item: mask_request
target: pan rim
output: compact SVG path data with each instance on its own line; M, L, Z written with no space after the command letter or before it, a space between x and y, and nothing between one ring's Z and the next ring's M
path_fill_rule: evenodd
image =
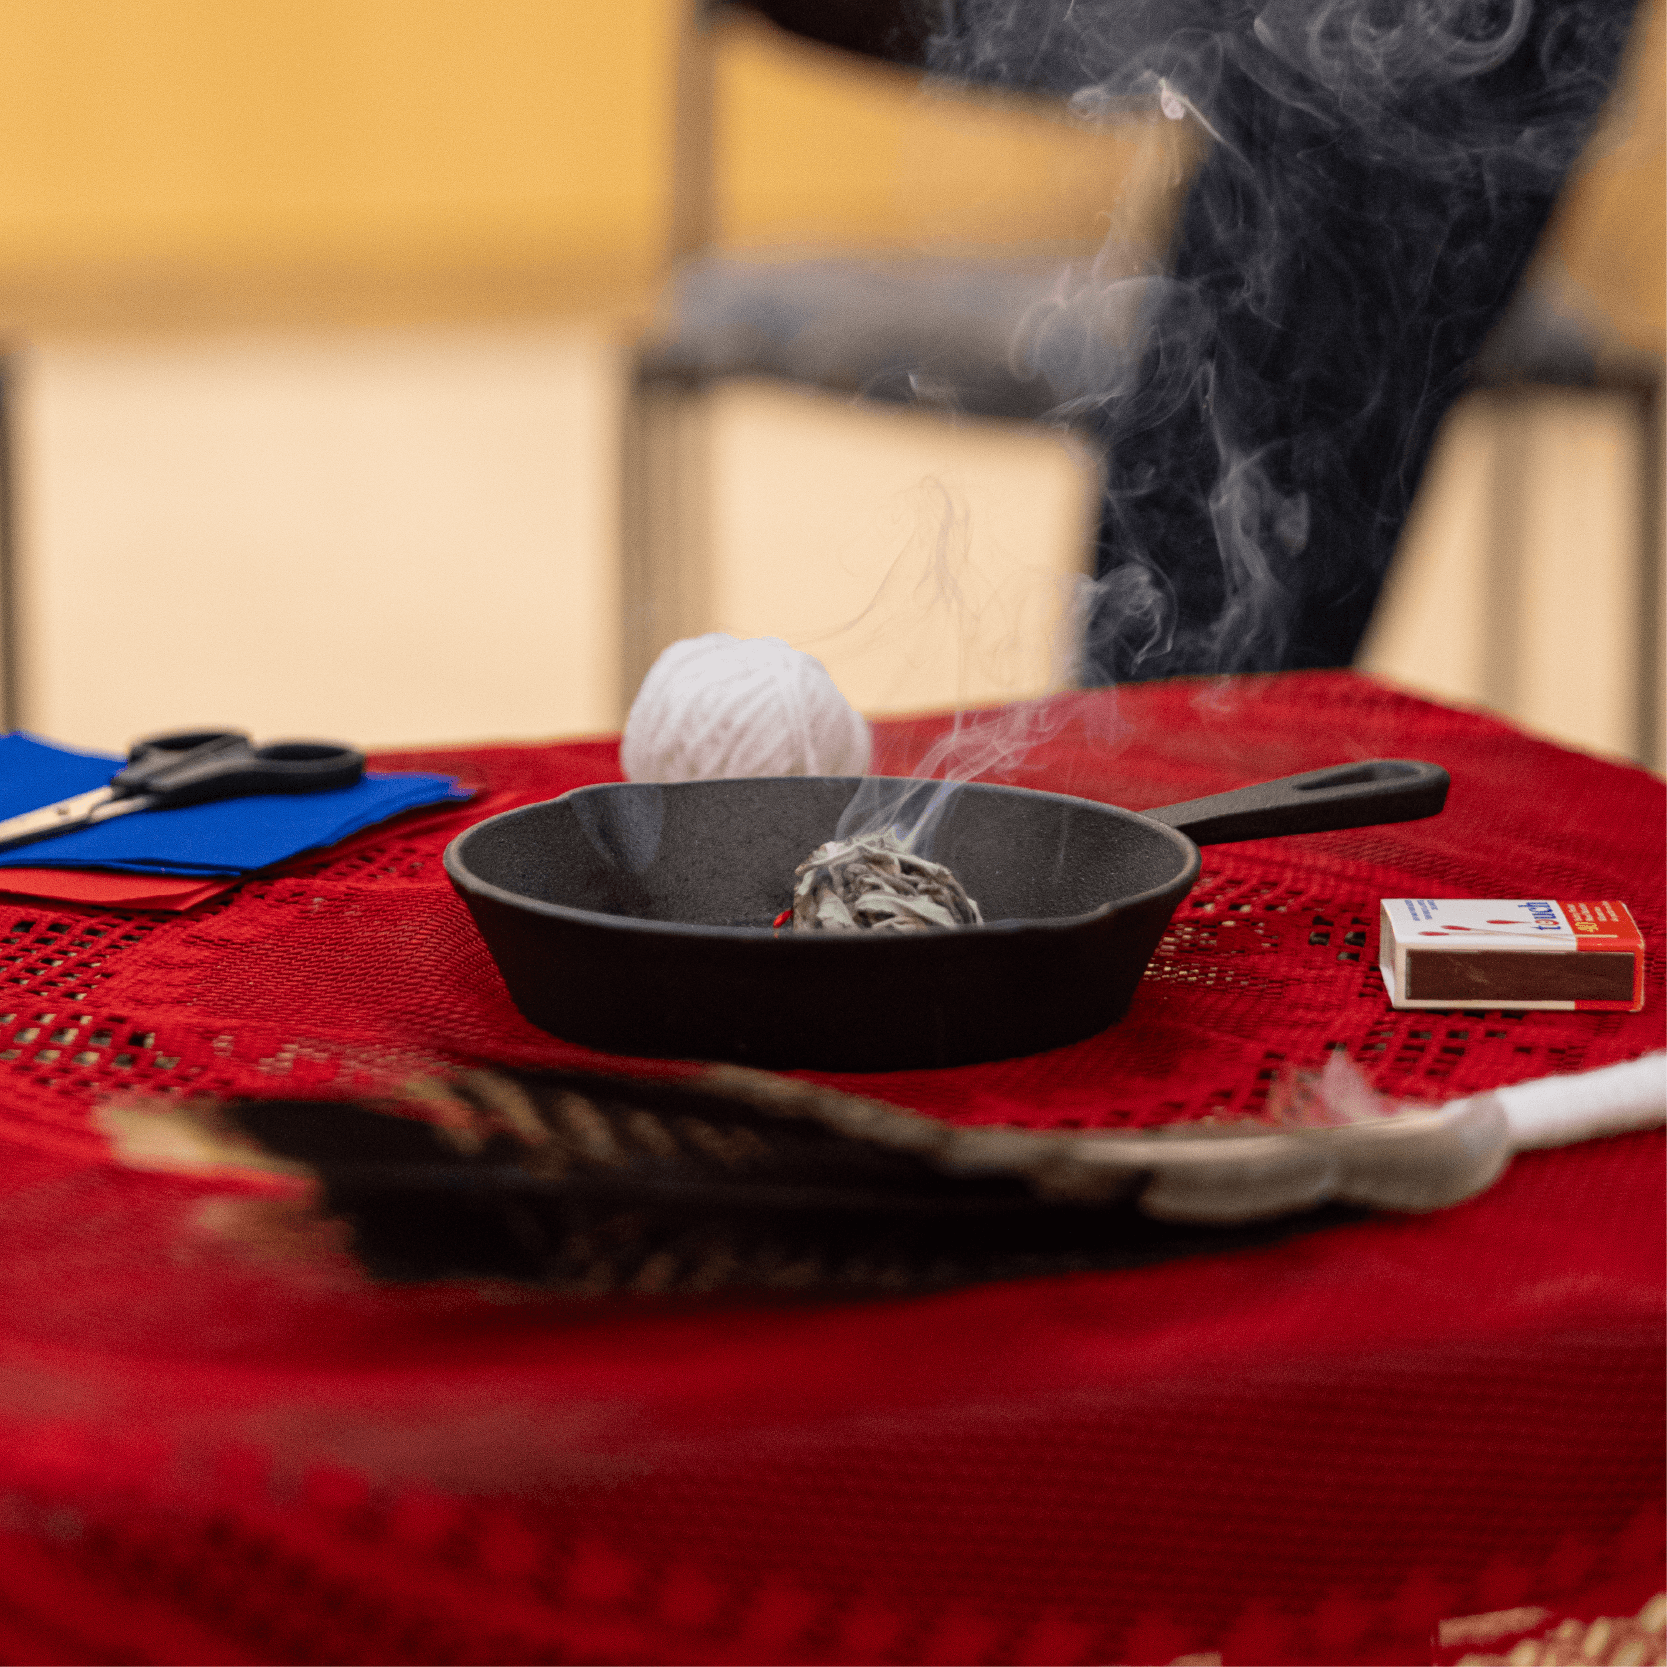
M873 945L918 946L1032 933L1064 933L1151 901L1174 895L1178 903L1191 889L1201 870L1201 850L1186 834L1142 813L1084 797L979 780L958 785L1058 802L1132 820L1160 832L1176 847L1183 866L1173 880L1104 902L1092 910L1063 917L1008 919L952 928L929 928L920 932L877 935L865 932L783 933L773 928L722 926L609 913L544 901L500 887L470 870L461 849L475 833L501 820L555 805L578 796L629 787L657 787L668 790L707 787L714 781L816 781L858 784L865 780L916 786L942 786L937 778L828 776L720 777L699 781L663 783L606 782L585 784L553 797L495 813L459 833L447 844L441 860L449 879L461 891L546 918L607 931L659 935L666 933L709 940L781 945L786 953L873 953Z

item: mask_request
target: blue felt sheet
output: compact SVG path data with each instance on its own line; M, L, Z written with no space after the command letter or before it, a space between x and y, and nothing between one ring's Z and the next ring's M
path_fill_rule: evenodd
M210 877L245 874L331 844L412 808L470 795L450 778L428 773L368 773L354 787L310 795L267 795L121 816L106 823L0 852L0 867L90 868ZM105 784L123 760L114 756L73 751L20 732L0 737L0 821Z

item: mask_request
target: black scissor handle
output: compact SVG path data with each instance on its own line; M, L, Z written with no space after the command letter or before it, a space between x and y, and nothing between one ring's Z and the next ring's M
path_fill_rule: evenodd
M133 746L129 763L113 777L110 786L120 795L144 794L155 808L172 808L214 800L265 794L303 794L351 787L363 777L364 756L345 744L309 741L283 742L255 748L244 733L206 730L150 737Z
M154 792L159 781L167 778L187 760L200 761L252 750L247 733L230 730L194 730L164 733L139 739L130 748L127 764L116 772L109 784L116 797L127 797Z
M213 746L219 747L237 743L249 743L247 732L225 729L168 732L145 737L133 743L129 752L129 763L135 762L153 753L167 754L177 758L185 753Z

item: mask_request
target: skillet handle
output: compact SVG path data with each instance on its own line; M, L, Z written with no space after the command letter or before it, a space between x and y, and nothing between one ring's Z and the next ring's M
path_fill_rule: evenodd
M1141 813L1181 832L1199 845L1226 843L1280 835L1315 832L1414 820L1434 815L1442 810L1450 782L1448 771L1430 763L1408 760L1370 760L1304 773Z

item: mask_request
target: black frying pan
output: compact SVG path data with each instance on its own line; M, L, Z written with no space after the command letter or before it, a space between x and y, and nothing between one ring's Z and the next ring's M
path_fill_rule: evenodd
M608 1052L731 1060L770 1067L865 1071L956 1065L1041 1051L1089 1036L1121 1017L1170 918L1200 872L1198 845L1418 819L1442 809L1450 779L1443 769L1420 761L1378 760L1317 771L1142 813L1057 794L984 784L961 785L942 800L927 854L950 866L982 908L985 926L894 934L772 931L770 923L790 901L796 866L833 834L858 778L792 777L592 786L487 819L453 840L443 859L523 1015L546 1031ZM943 783L894 780L904 818L925 808Z

